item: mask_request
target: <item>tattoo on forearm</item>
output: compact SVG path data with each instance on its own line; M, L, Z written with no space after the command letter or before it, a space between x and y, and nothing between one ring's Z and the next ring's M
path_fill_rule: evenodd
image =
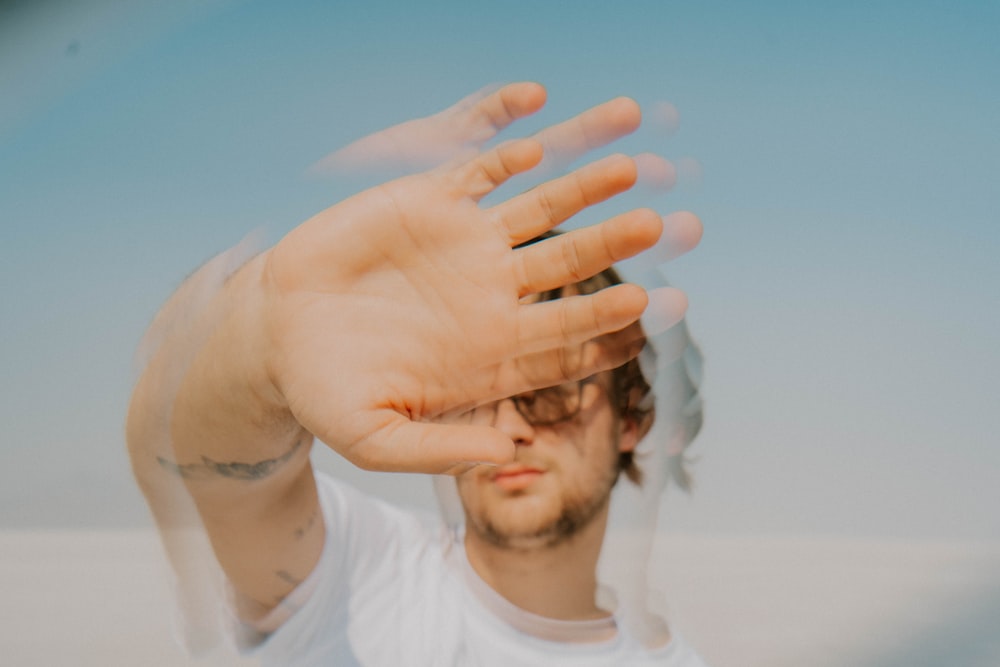
M219 462L202 455L200 463L180 464L158 456L156 461L166 470L186 480L202 480L214 477L224 477L244 481L256 481L270 476L291 459L306 440L298 440L289 451L279 457L264 460L253 463L237 462Z
M317 519L318 510L314 509L312 513L306 521L305 525L295 529L294 534L297 539L302 539L312 528L315 524Z

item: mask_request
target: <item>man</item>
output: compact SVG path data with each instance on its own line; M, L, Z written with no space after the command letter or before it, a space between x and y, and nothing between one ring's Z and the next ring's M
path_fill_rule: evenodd
M644 642L626 632L627 623L598 602L596 568L604 536L610 489L650 422L635 386L621 385L612 371L637 355L645 343L636 321L650 300L641 288L620 283L607 267L656 244L664 223L650 210L636 210L583 230L523 245L586 207L625 191L636 179L635 164L623 155L606 158L487 209L477 203L504 181L539 164L543 145L574 134L571 121L533 139L509 142L479 155L363 192L303 223L273 248L230 272L222 256L199 271L178 291L154 322L149 363L134 392L127 428L133 467L181 576L188 567L181 537L190 525L202 526L228 582L247 642L267 664L462 665L559 664L702 664L676 637ZM361 468L455 474L469 528L458 534L427 527L414 517L314 473L308 456L315 436ZM541 107L545 92L535 84L514 84L480 100L474 110L500 127ZM609 140L639 121L635 104L619 103L574 118L580 128L598 126ZM676 292L663 291L655 303L661 317L677 322L685 304ZM595 292L587 277L596 275L611 286ZM636 385L637 363L626 373Z

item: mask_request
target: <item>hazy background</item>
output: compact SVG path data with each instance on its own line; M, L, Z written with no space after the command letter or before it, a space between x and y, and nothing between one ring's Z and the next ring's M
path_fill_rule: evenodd
M670 496L668 524L679 531L709 535L800 535L975 542L1000 541L1000 298L1000 128L1000 2L978 2L571 2L149 2L29 2L0 4L0 439L0 528L132 527L149 525L147 512L129 477L121 426L133 376L132 350L158 306L196 265L258 227L272 243L297 223L362 186L363 181L309 180L303 172L314 160L364 134L439 109L488 83L532 79L548 86L550 103L539 116L517 126L512 134L525 134L613 96L630 94L648 109L666 99L680 109L681 125L673 137L651 129L615 147L626 151L655 150L686 166L677 189L650 202L665 212L690 208L707 228L701 248L676 262L671 280L690 295L689 322L706 355L706 426L695 446L697 487L693 497Z

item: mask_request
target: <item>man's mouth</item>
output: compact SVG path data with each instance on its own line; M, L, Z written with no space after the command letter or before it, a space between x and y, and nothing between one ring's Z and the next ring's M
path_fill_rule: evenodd
M536 467L517 464L513 465L502 466L493 472L490 478L492 482L502 489L508 491L517 491L525 489L544 473L542 469Z

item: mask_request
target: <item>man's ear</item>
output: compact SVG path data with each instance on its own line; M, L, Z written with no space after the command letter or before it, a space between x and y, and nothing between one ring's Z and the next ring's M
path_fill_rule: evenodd
M641 437L638 423L633 418L624 418L620 420L619 427L618 449L621 453L634 451Z
M648 412L641 415L633 415L622 419L620 425L619 451L623 452L634 451L639 441L647 435L653 423L654 413Z

